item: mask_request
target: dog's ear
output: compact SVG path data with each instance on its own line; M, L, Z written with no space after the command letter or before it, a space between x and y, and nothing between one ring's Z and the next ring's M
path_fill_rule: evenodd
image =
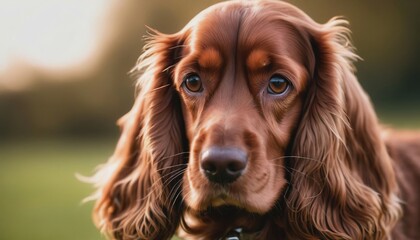
M286 196L288 233L291 239L315 238L326 239L381 239L386 237L400 215L399 204L395 195L396 183L391 161L381 137L378 121L371 104L355 77L352 62L358 57L353 53L349 38L349 31L346 27L347 21L340 19L332 19L323 26L309 21L299 26L307 33L314 57L314 69L310 81L302 115L292 147L291 155L298 157L290 159L289 166L293 170L290 181L291 187Z
M104 232L117 239L169 239L174 233L179 223L182 207L180 192L180 186L184 165L184 153L187 149L184 126L179 97L173 85L172 68L177 62L177 54L181 40L180 34L166 35L156 33L151 38L136 68L140 73L138 85L139 91L132 110L122 118L119 123L122 128L122 133L114 153L108 162L101 167L93 179L98 189L95 196L96 202L94 213L95 222Z

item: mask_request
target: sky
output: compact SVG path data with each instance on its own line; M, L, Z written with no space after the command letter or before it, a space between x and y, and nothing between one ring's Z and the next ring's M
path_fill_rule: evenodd
M0 72L5 71L9 68L16 62L25 62L37 66L45 68L64 68L79 63L94 53L97 46L98 30L102 23L103 18L109 4L110 0L0 0Z

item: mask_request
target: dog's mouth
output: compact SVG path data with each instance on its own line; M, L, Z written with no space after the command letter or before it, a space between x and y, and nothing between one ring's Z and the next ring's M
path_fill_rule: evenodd
M213 221L222 226L226 229L224 236L218 239L249 239L248 237L261 230L265 223L266 219L266 215L260 215L246 211L245 209L236 206L230 205L224 205L216 207L212 206L207 208L207 209L196 213L205 221Z
M192 190L188 196L187 194L187 200L186 202L187 206L195 211L204 211L209 208L230 207L237 208L250 213L259 214L264 214L272 208L268 207L272 203L265 204L261 202L255 201L257 197L246 192L243 192L231 186L226 186L216 185L212 184L211 188L202 188L198 190Z
M217 196L210 201L210 206L213 207L232 206L232 207L243 208L243 204L242 204L236 199L230 196L225 193L222 193Z
M280 173L280 177L270 177L275 175L266 169L262 169L260 174L256 174L257 181L252 181L251 177L246 173L233 182L228 184L215 183L207 180L200 174L189 169L182 182L182 192L184 201L187 206L195 211L202 211L210 207L215 208L226 206L233 206L251 213L264 214L271 210L271 209L275 204L279 196L281 189L276 189L278 185L284 186L283 185Z
M222 187L223 188L219 188L211 194L207 196L203 202L201 202L200 206L200 210L213 209L234 209L249 212L255 212L255 210L245 202L240 200L244 198L241 195L230 192L228 188Z

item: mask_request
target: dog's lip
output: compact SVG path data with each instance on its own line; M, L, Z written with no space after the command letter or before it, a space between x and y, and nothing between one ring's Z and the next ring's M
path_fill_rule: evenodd
M240 196L231 195L224 192L220 193L216 194L202 198L198 201L193 201L191 205L188 204L190 209L199 212L205 211L209 209L229 208L231 207L243 210L250 213L262 214L266 214L267 210L259 208L259 206L245 201L241 201Z
M242 203L238 200L230 196L225 193L222 193L211 199L210 204L212 207L229 206L234 206L242 208L244 207Z
M237 191L238 189L234 182L233 184L223 186L219 184L213 184L205 185L200 188L196 190L191 186L192 191L187 195L186 202L187 206L192 210L200 212L200 211L204 211L209 208L230 207L234 207L245 210L245 211L260 214L264 214L269 210L262 205L258 202L253 202L247 201L247 196L245 192Z
M204 197L202 196L199 201L194 201L194 203L191 207L196 210L201 211L210 208L227 207L231 206L232 207L243 209L246 209L246 206L239 199L232 195L227 192L226 190L218 189L218 191L214 192L211 194Z

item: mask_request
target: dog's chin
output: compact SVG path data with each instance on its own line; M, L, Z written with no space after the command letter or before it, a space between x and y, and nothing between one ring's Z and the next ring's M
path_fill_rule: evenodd
M209 206L206 210L196 211L190 209L187 215L186 220L189 226L193 226L198 223L191 219L199 219L199 221L204 222L212 226L214 224L219 226L223 226L224 229L234 229L239 228L245 232L253 233L259 231L265 225L268 218L268 214L257 214L250 212L243 208L232 205L222 205L217 207L213 206Z
M224 193L222 193L217 195L210 198L201 199L201 201L197 201L190 204L187 204L189 208L197 212L205 212L211 209L234 209L239 210L253 214L263 215L268 212L272 208L267 208L267 206L255 205L251 202L241 201L239 199Z
M243 182L235 182L232 184L226 186L212 183L206 181L202 181L201 184L193 184L187 178L183 183L183 188L182 192L185 205L189 208L195 211L204 211L209 208L215 208L227 206L231 206L254 214L263 215L270 211L274 206L279 198L281 187L278 192L275 190L272 185L266 185L254 187L255 191L243 188L244 184Z
M227 206L231 206L239 208L243 208L246 209L246 206L242 203L236 199L224 193L223 193L211 199L211 201L209 201L210 207L218 207Z

